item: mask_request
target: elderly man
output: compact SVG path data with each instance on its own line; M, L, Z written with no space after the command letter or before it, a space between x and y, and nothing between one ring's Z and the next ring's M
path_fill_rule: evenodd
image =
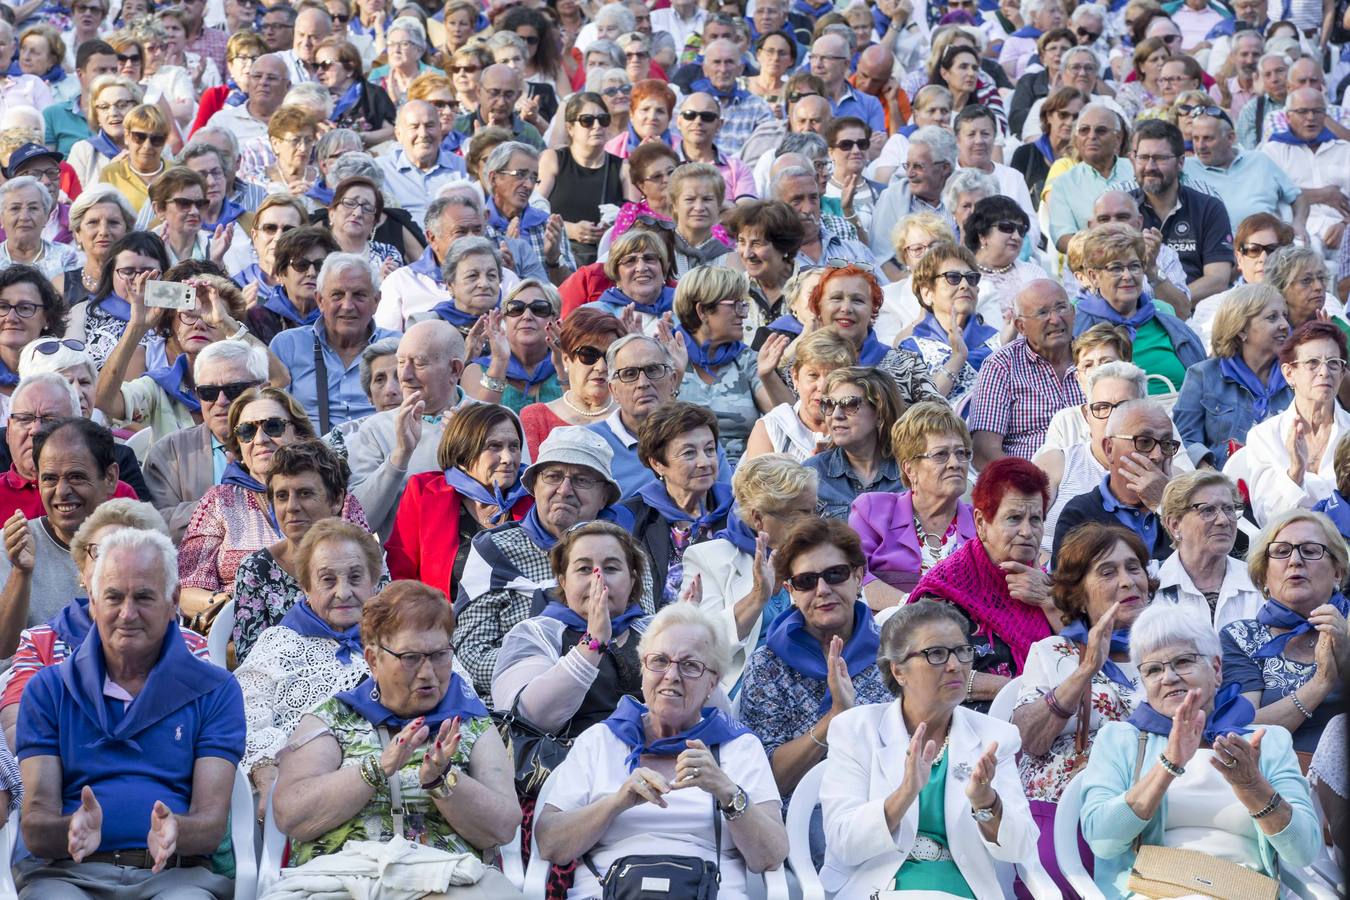
M823 95L823 83L816 76L800 72L790 77L784 90L786 119L774 118L761 123L740 150L741 159L754 163L754 174L756 186L761 196L767 193L770 167L787 135L797 133L820 133L832 118L829 102Z
M1310 88L1331 96L1327 88L1326 75L1315 57L1305 56L1290 64L1285 82L1286 95L1301 88ZM1337 105L1329 99L1327 105L1324 125L1337 139L1350 140L1350 107ZM1264 134L1271 138L1278 133L1289 130L1289 121L1285 108L1279 104L1267 104L1264 113Z
M523 142L541 151L545 145L541 135L536 128L523 120L515 111L516 104L525 91L523 75L515 69L501 64L494 64L484 69L480 76L477 110L459 116L454 123L454 130L470 137L483 127L493 126L503 128L510 132L514 141Z
M809 57L810 72L823 80L825 87L825 97L829 100L833 117L853 116L866 122L873 132L887 133L886 114L881 102L878 98L857 89L848 82L852 56L849 46L842 36L834 34L824 34L812 44Z
M1235 14L1233 18L1226 18L1212 27L1206 37L1212 46L1205 62L1207 72L1217 78L1231 53L1235 53L1239 34L1248 33L1263 36L1271 22L1269 18L1267 0L1233 0L1230 5Z
M1093 205L1093 213L1088 227L1114 223L1127 225L1143 236L1149 257L1145 262L1150 292L1155 300L1161 300L1169 304L1182 315L1192 309L1185 271L1175 250L1163 241L1160 229L1145 227L1143 215L1135 198L1125 191L1109 190L1101 195ZM1073 274L1066 270L1064 277L1065 286L1075 295L1081 288Z
M328 13L320 7L307 6L298 13L295 22L291 47L278 54L286 64L292 85L316 81L315 66L315 53L320 42L333 32L333 22Z
M1110 416L1102 443L1103 452L1107 459L1107 473L1097 487L1068 501L1059 516L1055 529L1051 562L1053 566L1064 538L1076 527L1088 521L1123 526L1139 535L1153 560L1163 560L1172 553L1172 543L1160 515L1163 491L1172 474L1172 458L1182 445L1174 435L1174 425L1162 406L1150 400L1129 400L1115 407Z
M1119 154L1122 149L1121 121L1117 113L1100 104L1092 103L1083 108L1076 123L1073 141L1078 163L1057 178L1049 187L1049 205L1050 240L1061 253L1065 252L1072 236L1087 226L1094 201L1104 192L1133 178L1134 172L1130 160Z
M1282 53L1268 52L1259 59L1258 66L1257 93L1243 108L1236 121L1239 140L1242 146L1249 149L1256 149L1272 132L1270 125L1271 114L1283 105L1287 96L1289 64L1288 60Z
M73 145L92 136L89 126L88 90L94 79L104 75L117 74L118 66L117 53L111 45L101 40L91 40L79 45L75 60L75 72L80 88L78 96L69 101L50 104L42 110L44 125L44 143L58 151L64 157L68 156Z
M346 441L352 473L350 487L365 511L372 528L386 541L392 530L397 505L410 475L438 469L437 450L446 420L460 406L472 402L458 385L466 357L464 339L452 325L438 318L412 324L400 341L395 364L404 399L398 408L370 415Z
M1310 88L1300 88L1289 93L1285 106L1290 130L1273 134L1260 149L1301 188L1312 205L1307 220L1307 233L1325 248L1338 249L1350 211L1350 142L1334 137L1327 125L1327 101L1322 91Z
M728 201L734 202L742 198L755 198L757 193L751 169L738 157L725 153L718 145L717 141L723 122L720 104L710 93L696 92L685 99L678 114L677 125L682 139L677 146L677 152L683 162L703 162L713 165L721 173L726 184L725 196Z
M948 179L956 169L957 145L952 133L937 126L925 126L915 131L909 139L909 150L903 178L890 184L880 195L875 204L871 230L868 241L874 256L879 259L888 259L895 253L890 239L892 230L900 218L916 212L934 212L951 222L950 212L942 206L942 191Z
M289 393L302 405L321 434L325 434L333 427L374 413L374 408L360 384L359 364L362 351L373 342L398 333L374 325L373 318L379 295L379 275L364 255L336 253L325 258L319 271L316 288L319 317L310 328L291 328L273 338L270 348L290 373Z
M231 33L216 27L207 27L204 20L207 0L185 0L180 6L187 17L185 50L214 61L217 67L223 74L226 70L226 59L228 38Z
M724 153L735 154L739 152L750 136L761 123L773 117L773 112L764 100L737 85L737 80L744 71L741 51L733 41L720 39L711 42L704 49L702 70L704 77L696 80L690 86L692 91L705 93L715 98L720 103L722 124L719 134L719 144Z
M267 121L281 105L291 83L286 63L280 54L274 53L262 56L255 61L248 76L248 100L244 103L236 106L226 105L209 119L209 125L229 130L240 146L244 145L255 139L267 140Z
M377 160L384 174L385 187L421 227L424 223L427 207L443 186L452 182L469 180L462 156L442 149L443 134L438 111L431 103L421 100L411 100L398 110L395 127L395 136L398 146Z
M909 120L911 109L910 99L895 77L896 55L881 44L872 44L863 50L859 55L855 71L850 77L850 84L861 94L875 98L882 107L885 126L881 133L893 133ZM879 152L882 143L879 139L875 150ZM872 152L872 159L878 154Z
M482 166L487 183L487 237L498 243L511 235L524 239L542 262L552 283L559 284L575 271L577 267L568 241L564 237L562 216L547 214L530 204L530 199L538 180L539 154L535 148L521 142L509 141L495 147Z
M35 857L16 879L23 898L89 896L210 897L222 900L233 896L233 880L212 872L211 859L225 834L236 768L244 751L246 729L241 688L228 671L192 656L177 625L177 555L170 541L159 533L127 529L102 539L89 601L94 633L65 664L45 668L31 680L22 699L15 748L26 788L21 823L25 845Z
M456 656L474 676L475 686L483 696L490 696L492 676L501 642L511 628L535 612L533 605L538 592L556 587L549 560L549 551L570 527L596 519L618 520L627 528L632 528L625 509L614 506L622 493L610 470L614 451L600 436L582 426L562 426L552 430L539 447L538 458L522 475L522 483L535 499L534 509L520 522L511 522L476 535L459 584L455 602L456 624L454 639ZM643 609L652 610L650 574L644 571Z
M260 348L241 341L224 340L211 344L199 354L194 365L196 392L202 408L203 423L168 434L152 445L145 459L144 473L149 492L148 497L165 517L174 540L180 542L200 499L210 487L220 483L231 457L225 446L229 431L228 413L231 403L247 389L265 384L268 378L268 360Z
M790 154L781 158L779 162L784 164L773 177L770 184L769 198L785 202L797 213L803 225L804 241L797 255L797 266L803 268L820 267L832 258L844 258L872 264L872 255L865 245L858 241L841 237L824 223L821 209L822 193L815 171L804 158L797 154Z
M27 518L17 509L4 524L5 553L0 559L0 656L8 657L14 653L21 630L52 618L74 597L81 595L78 573L68 545L79 527L98 506L117 495L119 475L111 432L87 419L54 415L39 429L32 442L32 453L39 481L42 507L37 517Z
M284 330L311 325L318 319L317 284L319 270L326 258L340 250L330 230L323 226L303 225L283 232L272 247L275 284L263 292L264 285L258 281L263 302L250 308L246 314L249 331L261 341L269 343ZM287 207L279 207L293 214Z
M1237 225L1250 215L1264 213L1280 216L1283 205L1292 206L1292 225L1296 234L1307 239L1306 225L1311 203L1294 183L1285 169L1277 165L1265 153L1243 150L1238 145L1236 131L1227 113L1216 107L1208 107L1191 116L1190 125L1194 156L1185 157L1183 176L1188 180L1205 182L1215 189L1229 216L1230 224Z
M1030 459L1043 443L1051 418L1061 409L1085 402L1073 368L1072 345L1074 308L1062 286L1053 280L1038 279L1025 286L1015 299L1014 325L1020 337L991 354L982 366L972 394L969 423L973 438L974 464L977 470L1006 454Z

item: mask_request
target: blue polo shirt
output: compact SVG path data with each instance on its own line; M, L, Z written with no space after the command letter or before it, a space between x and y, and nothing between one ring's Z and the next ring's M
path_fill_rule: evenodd
M884 110L881 103L877 98L859 91L846 83L844 93L838 102L831 102L833 117L853 116L861 119L868 124L874 134L886 134L886 128Z
M1301 195L1301 189L1293 183L1288 174L1268 156L1261 152L1239 150L1231 165L1226 168L1205 165L1193 156L1185 159L1183 171L1188 178L1207 182L1215 189L1228 214L1230 224L1238 224L1254 213L1266 213L1279 216L1281 204L1292 204Z
M1148 509L1130 506L1121 503L1109 489L1109 472L1099 484L1099 489L1105 511L1113 516L1125 527L1139 535L1151 554L1158 536L1158 516Z
M320 420L314 348L317 340L322 350L327 374L330 428L371 414L376 411L360 385L360 354L346 366L330 344L321 318L311 326L291 328L277 334L270 343L270 350L286 366L291 378L288 391L302 405L317 429ZM389 337L399 337L399 332L375 326L372 321L368 344Z
M603 421L586 426L605 440L613 452L611 471L614 479L620 487L623 501L633 496L645 485L657 481L654 472L642 464L637 453L637 438L624 426L618 409ZM731 469L720 442L718 448L718 482L730 483Z

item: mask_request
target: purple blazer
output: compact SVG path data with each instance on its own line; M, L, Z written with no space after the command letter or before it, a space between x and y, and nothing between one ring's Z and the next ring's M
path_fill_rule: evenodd
M880 580L900 590L911 591L921 575L921 551L915 527L912 492L906 491L901 493L865 493L858 496L851 505L849 524L859 536L867 562L867 571L863 584ZM956 518L957 529L961 544L976 536L972 507L964 502L958 502Z

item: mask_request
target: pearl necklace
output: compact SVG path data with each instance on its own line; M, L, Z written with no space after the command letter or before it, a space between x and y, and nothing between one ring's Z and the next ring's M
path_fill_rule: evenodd
M82 270L81 275L82 283L86 290L93 291L97 288L100 275L96 275L92 277L86 272Z
M608 404L604 409L597 411L591 411L581 407L572 402L569 398L571 391L569 390L564 393L561 398L564 404L579 415L590 417L597 417L605 415L612 411L614 406L614 402L612 398Z
M1016 260L1003 267L999 268L987 266L981 264L977 264L978 269L984 274L995 275L1000 275L1008 273L1014 268Z
M933 760L931 765L935 769L942 761L949 744L950 738L950 727L948 733Z

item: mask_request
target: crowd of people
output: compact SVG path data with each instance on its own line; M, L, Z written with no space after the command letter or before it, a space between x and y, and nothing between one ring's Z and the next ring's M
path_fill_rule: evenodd
M18 820L9 873L20 898L234 898L239 826L281 837L285 864L262 873L260 897L604 898L794 895L1076 898L1089 877L1105 898L1175 896L1216 884L1330 889L1349 818L1343 681L1350 668L1350 101L1350 0L612 0L5 0L0 23L0 822Z

